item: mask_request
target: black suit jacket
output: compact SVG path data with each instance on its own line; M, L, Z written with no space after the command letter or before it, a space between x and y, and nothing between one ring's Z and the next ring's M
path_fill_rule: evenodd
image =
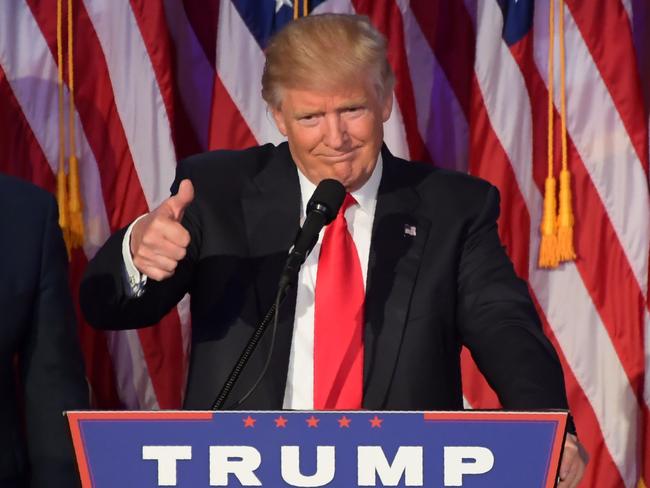
M67 276L67 256L58 222L56 203L51 195L27 183L0 175L0 228L3 232L0 246L0 487L28 486L39 487L73 487L79 484L67 422L61 413L66 410L88 408L88 394ZM25 425L18 410L24 403ZM16 379L23 390L17 394Z
M517 278L497 235L498 193L489 183L475 178L397 159L383 148L384 169L379 189L371 242L366 293L364 407L371 409L463 409L459 353L462 343L467 346L506 408L567 408L561 367L553 348L543 334L525 283ZM191 178L197 195L185 213L183 223L192 235L188 253L172 278L159 282L149 281L141 298L129 299L125 293L121 248L124 230L111 237L89 265L81 290L82 307L90 323L101 328L134 328L156 323L188 290L191 294L192 328L192 352L185 407L193 409L209 408L251 334L272 303L283 264L299 226L300 192L297 172L286 143L279 146L267 145L239 152L220 151L198 155L179 164L173 193L182 178ZM269 371L253 395L240 407L246 409L278 409L282 407L291 342L295 301L295 290L282 307L278 333ZM231 396L231 402L241 397L260 373L269 349L270 334L265 335ZM406 226L415 226L415 236L405 232Z

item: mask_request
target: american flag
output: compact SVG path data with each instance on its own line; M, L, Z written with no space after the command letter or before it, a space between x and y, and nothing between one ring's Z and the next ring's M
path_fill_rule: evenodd
M85 244L71 253L71 282L75 295L84 266L111 233L166 199L178 159L207 149L234 148L282 140L260 96L263 49L270 35L294 16L328 11L366 14L388 40L389 58L397 77L394 114L386 125L386 142L394 154L476 174L498 186L503 200L499 232L517 271L528 282L546 331L560 353L579 436L592 456L582 487L635 487L642 475L650 479L650 374L650 313L648 268L650 253L649 138L650 68L650 3L646 0L565 0L564 21L568 165L572 175L576 260L547 271L537 265L547 154L549 52L558 59L558 28L550 51L549 0L357 0L66 0L62 2L63 35L57 35L57 0L6 0L0 2L0 169L55 192L61 124L58 113L70 103L69 69L74 66L74 109L72 113L85 225ZM97 408L178 408L182 402L189 348L190 322L187 297L155 328L115 333L94 332L80 319L80 335ZM463 359L466 403L473 407L493 407L497 401L465 352ZM58 102L58 65L63 63L63 105ZM72 61L68 61L67 22L73 26ZM554 119L559 130L560 90L555 90ZM562 10L556 0L556 25ZM60 57L56 37L63 43ZM555 87L560 78L556 62Z

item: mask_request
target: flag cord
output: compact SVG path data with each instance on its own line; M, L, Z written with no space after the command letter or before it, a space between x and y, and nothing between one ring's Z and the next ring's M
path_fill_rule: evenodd
M66 17L67 29L67 62L68 72L69 106L67 124L69 150L68 171L66 176L65 153L66 131L64 99L63 46L63 0L57 0L57 30L58 96L59 156L57 175L57 200L59 208L59 224L62 230L68 253L73 248L82 246L84 241L84 228L79 176L79 166L76 154L75 128L74 81L73 23L72 0L67 0L67 13Z
M84 240L84 227L80 189L78 160L76 154L75 136L74 103L74 74L73 29L73 19L72 0L68 0L68 68L69 102L68 124L70 153L69 160L68 177L70 224L70 238L72 247L82 247Z
M557 223L558 241L557 239L558 253L558 257L560 261L564 261L575 260L576 256L573 245L573 232L574 218L571 203L572 198L570 184L570 173L568 167L567 132L566 123L566 85L565 78L566 74L565 57L564 12L564 0L560 0L560 13L559 17L560 41L560 61L561 67L560 71L561 87L561 132L562 154L562 168L560 174L559 199L559 210Z
M570 173L568 167L567 132L566 125L566 83L565 76L566 70L564 28L564 0L559 0L559 25L560 71L561 166L559 191L559 195L556 194L557 183L554 174L554 78L555 14L555 0L551 0L549 4L549 40L548 63L548 123L547 146L548 167L545 185L543 216L540 228L541 234L541 239L538 265L544 268L556 268L560 262L574 260L576 257L573 245L573 229L574 219L571 204L572 198L570 184ZM557 211L558 201L559 196L559 212Z
M300 16L300 0L294 0L293 8L294 8L293 16L294 20L299 18ZM302 4L303 6L303 16L307 16L309 13L308 0L303 0Z
M59 209L59 225L61 228L68 253L70 249L69 220L67 181L65 167L65 145L63 87L63 61L62 38L62 0L57 0L57 23L56 27L57 45L58 87L58 125L59 145L58 158L57 181L57 201Z

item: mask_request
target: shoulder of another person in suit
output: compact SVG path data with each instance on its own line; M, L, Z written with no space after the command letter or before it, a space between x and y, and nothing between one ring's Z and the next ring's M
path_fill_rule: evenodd
M49 212L56 209L56 201L53 195L49 192L31 183L21 179L6 175L0 173L0 207L3 211L2 213L8 220L20 223L23 219L28 218L32 223L37 217L46 215Z

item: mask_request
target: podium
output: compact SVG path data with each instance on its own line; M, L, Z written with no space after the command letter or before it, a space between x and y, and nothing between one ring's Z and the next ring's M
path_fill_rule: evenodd
M400 486L491 488L550 488L555 486L567 420L567 412L519 412L485 411L444 412L332 411L295 412L281 411L225 411L211 412L173 411L128 411L114 412L76 411L67 413L84 488L147 487L170 486L199 488L217 486L313 487Z

